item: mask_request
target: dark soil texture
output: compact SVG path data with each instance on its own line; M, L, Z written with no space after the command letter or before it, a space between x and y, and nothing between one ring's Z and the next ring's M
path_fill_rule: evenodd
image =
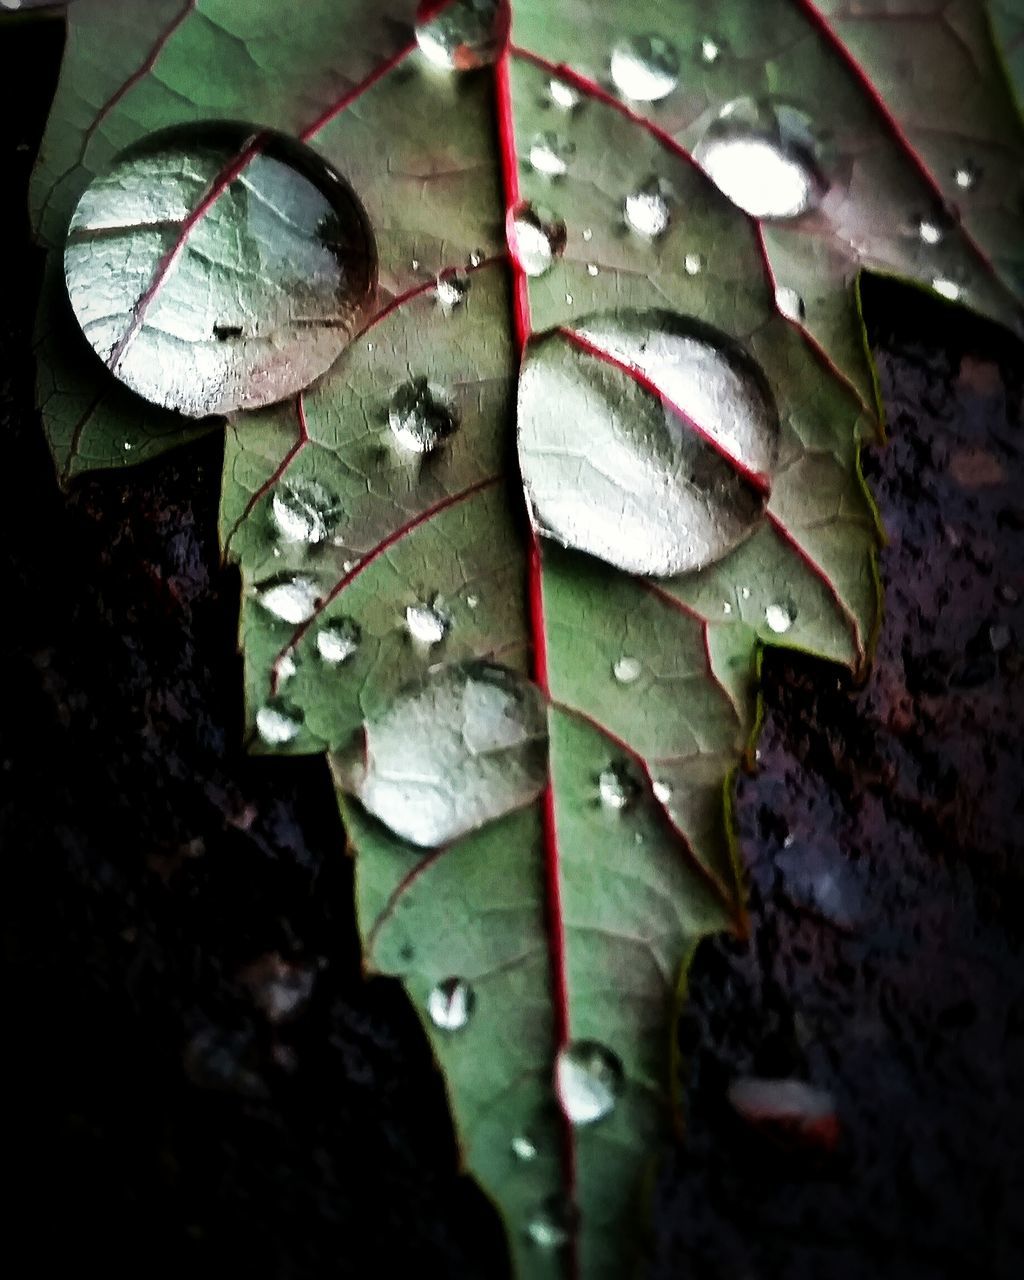
M29 243L23 196L60 60L60 23L15 22L0 27L0 137L4 178L0 399L5 481L0 507L6 689L0 720L0 837L8 992L10 1252L38 1275L66 1262L110 1277L233 1274L277 1280L430 1274L466 1280L503 1275L501 1227L483 1197L460 1174L440 1082L416 1020L396 984L362 977L343 838L324 762L248 758L241 749L241 670L235 647L239 581L220 567L215 529L220 453L216 437L122 476L96 476L60 494L33 406L31 328L41 262ZM881 560L887 609L874 668L862 688L828 665L773 651L764 662L765 721L757 770L738 783L737 812L751 891L751 940L715 939L700 949L682 1022L688 1138L671 1152L657 1186L648 1276L702 1280L1003 1280L1024 1275L1024 435L1020 412L1024 350L998 331L908 288L869 280L864 291L892 439L865 454L865 470L890 538ZM735 1114L726 1089L748 1075L802 1078L832 1096L838 1141L786 1141Z

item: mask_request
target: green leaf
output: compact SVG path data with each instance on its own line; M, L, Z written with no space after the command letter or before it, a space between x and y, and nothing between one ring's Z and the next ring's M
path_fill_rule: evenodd
M747 0L672 4L514 0L508 51L503 9L491 0L455 0L413 39L414 0L308 0L298 21L286 0L77 0L62 78L32 191L38 237L52 251L40 323L40 403L61 475L139 461L214 425L227 428L220 526L225 556L240 566L248 735L254 750L329 755L357 868L357 903L368 968L400 977L422 1018L444 1075L467 1167L501 1208L521 1275L622 1276L640 1243L646 1174L666 1125L673 1082L672 1027L689 960L702 936L743 923L743 889L727 815L731 780L755 732L760 645L782 643L864 670L878 623L877 520L859 475L858 448L880 431L855 282L862 267L899 275L1019 329L1023 280L1019 208L1024 139L982 5L914 4ZM79 332L62 289L64 234L83 192L124 151L160 129L235 120L261 158L260 129L304 140L358 194L375 240L380 272L378 301L326 373L282 403L197 424L142 400L110 375ZM161 274L175 272L204 319L172 370L183 386L210 342L205 307L233 295L261 321L279 264L246 221L261 188L244 149L200 172L190 210L143 253L136 221L116 224L129 261L142 263L134 295L103 255L128 328L158 327ZM1005 2L991 11L1015 69L1020 25Z

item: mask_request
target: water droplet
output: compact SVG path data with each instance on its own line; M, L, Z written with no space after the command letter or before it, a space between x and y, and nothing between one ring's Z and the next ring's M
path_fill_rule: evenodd
M428 996L427 1009L432 1022L440 1029L446 1031L455 1031L463 1029L467 1024L475 1004L475 995L472 988L460 978L448 978L433 988Z
M87 187L72 217L65 249L65 273L71 305L89 343L112 372L138 395L191 418L256 408L296 394L329 368L366 319L376 289L377 261L373 236L361 204L352 189L311 150L282 135L221 124L157 132L124 152Z
M306 622L314 615L321 593L320 587L314 580L301 575L289 576L272 579L260 585L257 589L259 603L270 614L281 621L296 625Z
M473 594L471 594L466 596L466 604L471 610L475 610L479 604L479 597Z
M468 261L468 265L473 268L479 267L484 262L484 256L481 250L474 250L469 254Z
M278 686L293 678L297 671L297 665L294 657L291 653L287 653L277 660L274 669Z
M587 270L588 274L592 277L596 277L599 273L599 267L595 264L592 263L587 265Z
M529 1239L541 1249L557 1249L567 1244L571 1236L572 1216L559 1199L551 1199L538 1209L529 1220L526 1228Z
M673 793L672 788L669 784L662 780L655 780L652 785L652 790L655 797L661 804L668 804L672 798Z
M809 117L791 107L741 98L722 111L696 146L695 159L724 194L745 212L757 218L790 219L805 213L820 201L826 188L817 158L819 149Z
M565 299L567 305L572 306L574 301L573 295L566 292Z
M554 105L566 111L573 110L580 102L581 98L579 93L574 86L560 79L552 78L549 83L549 94Z
M778 415L767 383L757 366L725 336L691 319L659 311L623 311L590 316L573 323L573 331L588 345L582 349L559 331L539 336L529 345L520 381L518 424L520 464L536 529L542 535L595 556L627 572L667 577L701 568L721 558L752 532L762 515L779 439ZM643 376L642 383L617 366L627 366Z
M770 603L765 610L765 620L770 630L777 634L784 634L791 628L795 619L795 612L790 605L780 603Z
M626 220L629 226L640 235L653 240L662 235L668 228L671 216L668 201L659 180L652 178L636 191L627 196L624 207Z
M593 237L593 230L588 227L583 229L582 234L582 238L584 241L589 243Z
M539 690L516 673L493 664L474 661L431 668L420 682L398 694L389 706L368 722L348 754L331 758L338 785L357 796L368 811L413 845L430 848L446 843L533 801L547 781L547 721L545 704Z
M349 618L342 618L326 625L317 632L316 645L319 656L328 665L337 666L351 659L358 650L361 638L361 631L357 624Z
M803 320L805 315L805 309L803 300L797 291L787 286L778 286L775 293L776 304L780 313L787 318L799 322Z
M446 314L450 314L464 302L470 287L470 283L468 279L454 275L438 277L435 287L435 295L442 310Z
M927 218L921 218L917 224L917 233L922 242L932 246L937 244L943 239L943 230L937 222Z
M514 249L517 260L522 269L528 276L537 277L547 272L564 250L566 241L566 229L563 221L529 204L522 204L513 215Z
M692 252L686 254L684 260L684 268L687 274L694 276L700 273L703 268L703 257L698 253Z
M518 1135L512 1139L511 1145L513 1153L517 1159L525 1162L529 1162L536 1158L537 1152L536 1144L524 1135Z
M416 23L416 40L421 50L430 63L443 70L460 72L471 71L496 61L504 44L507 33L507 12L501 0L455 0L436 16Z
M333 532L341 511L338 497L318 481L306 478L283 479L274 491L271 506L272 517L279 534L285 541L315 545L327 540Z
M610 67L612 80L620 93L628 99L647 102L661 100L674 90L678 82L680 60L673 45L658 36L637 36L625 39L613 48Z
M126 452L132 450L133 446L131 442L125 441L123 444L123 448Z
M638 659L628 656L620 656L613 665L613 674L616 680L622 683L632 683L638 679L642 671L642 666Z
M413 258L411 261L411 267L413 271L418 271L420 264L418 259Z
M412 452L424 454L435 450L457 429L458 423L454 407L443 390L429 383L425 377L419 376L403 384L394 391L389 404L388 421L395 438L401 446Z
M265 743L272 746L284 745L294 740L302 729L302 713L278 703L272 703L259 708L256 714L256 726L258 734Z
M962 292L961 286L956 282L946 277L937 277L932 280L932 287L939 295L948 300L953 301L957 301L960 299Z
M621 1062L611 1051L595 1041L585 1040L571 1043L559 1052L556 1073L558 1095L564 1111L572 1123L579 1125L594 1123L611 1112L623 1088L624 1080Z
M967 191L972 190L977 186L980 176L980 170L972 162L965 162L956 168L954 172L954 181L959 189Z
M621 763L612 763L599 774L598 785L600 801L606 808L618 811L626 809L633 803L640 791L639 786L628 765Z
M721 55L721 47L712 37L705 37L701 40L700 47L700 56L703 61L709 65L717 62Z
M751 590L748 586L744 586L740 588L740 595L743 600L748 600L751 595Z
M536 135L530 147L529 156L530 164L536 172L552 178L564 176L568 171L570 161L575 153L575 147L573 143L559 137L556 133L549 131Z
M733 605L729 602L723 602L723 614L728 615L732 614L733 609Z
M421 602L407 607L405 611L406 628L410 636L418 643L429 646L437 645L443 641L450 625L450 619L435 605Z

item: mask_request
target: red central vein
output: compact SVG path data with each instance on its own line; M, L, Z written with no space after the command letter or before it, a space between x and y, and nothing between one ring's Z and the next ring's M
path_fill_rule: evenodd
M767 495L770 490L770 479L766 474L752 470L725 446L710 429L697 421L681 406L667 396L662 388L640 368L615 356L572 329L563 327L559 330L569 342L590 356L617 369L658 399L667 409L687 425L746 481L761 493Z
M396 544L432 518L486 489L494 486L501 481L502 476L488 476L432 505L409 520L391 533L358 561L334 586L328 594L319 601L313 614L295 630L291 638L281 649L274 661L271 677L271 694L276 694L278 686L278 667L282 658L296 647L315 622L339 595L377 560Z
M553 794L550 777L541 799L548 934L554 1009L555 1056L569 1043L570 1029L565 929L561 893L560 863ZM512 219L521 199L510 80L509 51L508 45L495 65L496 108L500 156L506 203L506 234L513 244ZM550 693L540 547L536 532L532 530L528 555L527 586L535 681L547 697ZM511 264L513 291L513 324L518 357L521 364L532 328L527 278L513 253ZM568 1196L574 1210L576 1198L576 1157L572 1125L562 1108L562 1166ZM571 1234L568 1258L571 1275L579 1275L578 1239L575 1230Z

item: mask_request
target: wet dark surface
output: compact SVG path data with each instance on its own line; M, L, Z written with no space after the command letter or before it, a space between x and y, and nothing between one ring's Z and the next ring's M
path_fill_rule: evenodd
M20 24L0 32L4 304L0 324L5 703L0 719L0 840L9 991L6 1018L15 1257L28 1248L34 1273L67 1258L110 1275L234 1272L277 1278L430 1273L462 1278L500 1275L501 1234L484 1201L457 1172L442 1090L414 1018L396 986L360 977L349 868L326 773L319 761L248 760L239 749L241 673L234 647L238 581L218 567L215 527L220 445L214 439L119 478L89 478L66 500L57 491L32 402L29 336L39 262L29 251L21 197L57 65L58 33ZM891 538L883 558L888 613L868 685L855 690L831 667L771 654L765 664L766 714L759 773L740 782L738 817L753 884L751 944L719 940L701 948L680 1036L692 1062L689 1141L673 1153L657 1188L652 1276L726 1279L1014 1277L1024 1273L1024 1019L1022 765L1024 598L1024 469L1020 415L1022 350L965 314L878 283L867 294L893 439L865 462ZM833 1096L839 1140L782 1141L732 1112L725 1091L736 1077L796 1076ZM29 64L39 72L29 97L13 71Z

